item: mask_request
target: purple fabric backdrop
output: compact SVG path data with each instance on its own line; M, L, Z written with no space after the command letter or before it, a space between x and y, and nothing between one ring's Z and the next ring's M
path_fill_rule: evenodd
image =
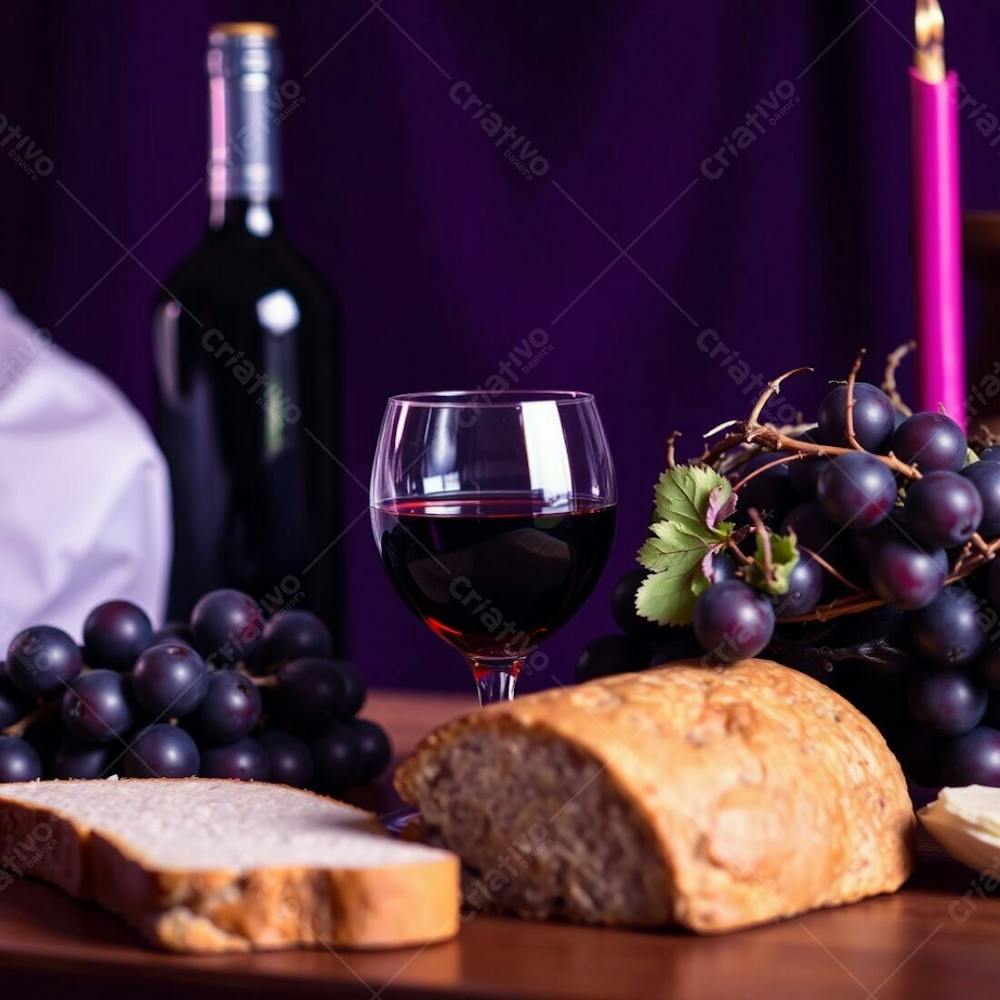
M205 28L219 19L274 19L283 32L289 100L284 126L288 229L299 246L338 286L346 307L344 462L364 484L386 395L399 391L483 385L534 330L544 330L549 345L519 385L592 389L598 396L619 472L622 511L614 554L599 591L548 648L553 664L527 686L568 678L579 646L611 626L606 594L642 539L652 480L662 467L667 431L680 428L691 451L707 424L747 412L749 379L803 363L840 375L862 343L878 358L911 334L907 66L911 62L912 0L826 2L707 0L697 4L387 0L295 3L180 0L167 3L9 1L0 14L6 45L0 114L25 137L32 176L12 158L0 163L4 225L0 248L0 281L35 322L52 329L58 342L106 371L148 415L151 401L149 313L156 281L199 237L205 215ZM365 489L345 482L346 516L360 519L328 557L344 559L350 584L345 628L353 656L378 684L463 688L470 683L458 659L406 613L381 572L367 522ZM993 41L1000 30L1000 7L988 0L946 4L948 56L983 111L962 113L964 201L971 208L995 205L1000 161L982 116L1000 105ZM500 115L526 165L518 167L463 104L473 94ZM816 377L790 392L810 410L822 384ZM723 359L738 350L746 366Z

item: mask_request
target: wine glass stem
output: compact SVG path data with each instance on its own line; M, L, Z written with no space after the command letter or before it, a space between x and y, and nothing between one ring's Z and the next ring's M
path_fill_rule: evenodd
M476 681L480 704L483 708L492 704L513 700L516 681L523 662L520 658L507 661L486 661L470 659L469 663Z

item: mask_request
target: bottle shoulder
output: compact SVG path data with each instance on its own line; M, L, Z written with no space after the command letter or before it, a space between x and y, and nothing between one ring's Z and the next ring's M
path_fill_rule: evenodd
M324 300L336 309L335 296L321 273L304 258L280 235L266 238L209 232L203 240L170 271L158 296L158 306L175 299L185 303L188 298L200 299L232 294L244 299L266 294L278 288L283 288L297 298Z

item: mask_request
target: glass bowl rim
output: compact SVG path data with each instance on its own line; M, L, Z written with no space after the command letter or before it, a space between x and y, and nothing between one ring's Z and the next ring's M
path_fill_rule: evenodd
M475 409L515 407L532 402L550 402L559 406L589 404L595 401L592 393L575 390L502 390L494 391L478 389L474 390L446 390L405 393L390 396L388 402L392 406L404 405L431 408L471 408Z

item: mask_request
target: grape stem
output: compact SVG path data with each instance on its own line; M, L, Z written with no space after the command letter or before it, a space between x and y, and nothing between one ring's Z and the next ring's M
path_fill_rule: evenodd
M854 597L836 599L825 605L818 606L811 612L801 615L782 617L777 620L783 623L793 623L817 621L824 622L838 618L849 614L853 614L883 606L886 602L866 592L862 592Z
M865 349L862 348L855 360L849 373L846 386L846 411L845 415L846 431L849 446L857 451L864 451L856 436L854 423L855 391L856 379L865 355Z
M750 481L772 468L809 457L804 454L797 454L793 456L780 456L776 459L763 465L752 471L733 485L733 492L738 493Z
M902 651L893 646L884 639L861 643L854 646L836 647L821 645L805 644L775 637L768 645L768 651L779 656L788 656L820 665L826 671L832 670L835 663L846 660L861 660L872 663L887 664L905 655Z
M799 543L797 548L801 551L804 552L826 572L832 576L841 583L856 593L864 593L863 589L851 581L815 551Z
M666 445L666 449L667 465L668 469L672 469L676 467L676 455L675 450L676 442L683 434L678 430L674 430L668 437Z
M34 723L59 711L60 705L59 699L41 702L19 721L0 731L5 735L21 738L29 727Z
M912 411L906 404L899 393L896 381L896 372L901 362L906 356L917 348L916 342L911 340L892 351L887 357L882 386L896 409L907 417L912 415Z
M780 621L790 623L816 621L824 622L832 619L882 606L886 603L869 592L861 592L853 597L837 599L826 605L816 607L812 612L803 615L780 618ZM987 544L985 550L964 559L960 557L952 571L945 581L945 585L951 585L967 577L995 557L1000 550L1000 537Z
M734 554L740 563L745 566L751 564L753 560L743 552L733 537L731 537L727 540L726 549Z
M751 507L748 511L748 515L760 544L763 563L764 576L768 584L773 584L776 578L774 568L770 533L764 523L757 509Z
M752 427L760 426L759 419L764 407L769 399L780 391L780 386L784 380L797 374L811 373L815 370L810 367L800 367L785 372L769 382L764 391L756 402L745 424L747 432ZM750 444L750 437L746 436L746 441Z
M275 687L278 685L278 679L276 675L255 676L249 673L243 666L237 668L237 671L247 678L253 684L258 688Z
M805 455L814 455L830 457L857 453L854 448L818 444L789 437L776 429L767 425L759 425L748 432L749 440L762 442L765 450L784 450ZM921 474L916 467L903 462L891 452L886 455L868 453L881 461L896 473L910 480L921 479ZM792 460L790 455L784 461ZM745 437L740 437L741 443Z

